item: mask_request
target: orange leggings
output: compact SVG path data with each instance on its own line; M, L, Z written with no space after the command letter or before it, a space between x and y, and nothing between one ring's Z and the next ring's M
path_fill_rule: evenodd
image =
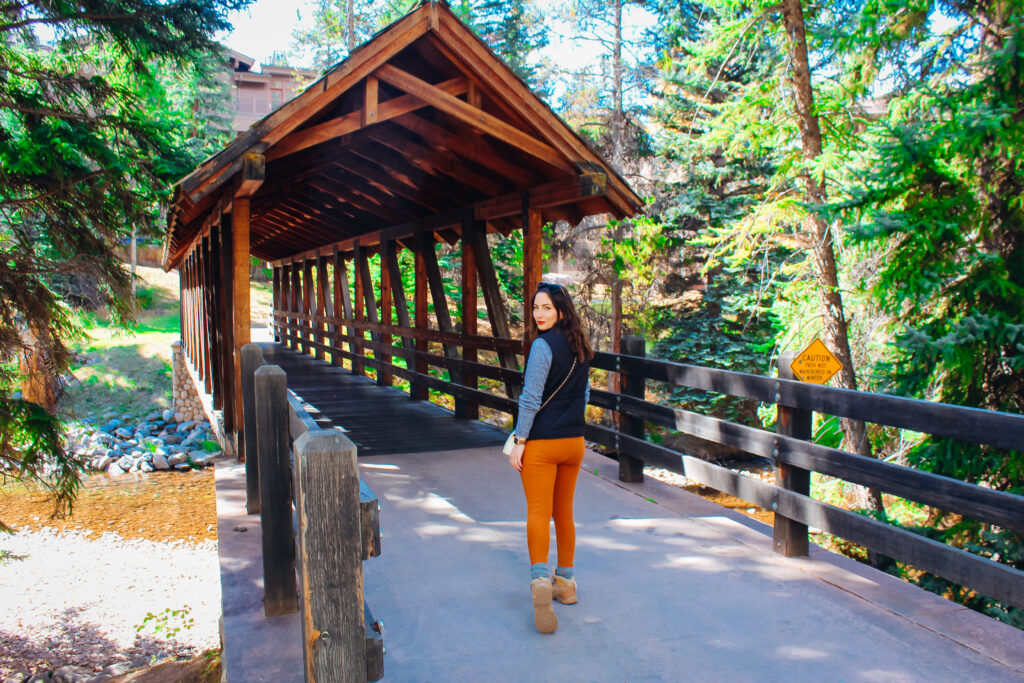
M557 560L559 567L573 568L575 545L575 527L573 517L573 501L577 478L584 454L584 437L573 438L528 440L525 448L521 477L527 504L527 539L531 564L547 563L550 545L550 519L554 519L558 553Z

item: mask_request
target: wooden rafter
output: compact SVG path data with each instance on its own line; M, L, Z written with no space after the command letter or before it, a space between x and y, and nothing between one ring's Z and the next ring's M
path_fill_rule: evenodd
M376 110L373 117L363 108L310 127L296 131L267 151L267 160L278 160L300 151L370 126L419 109L429 105L421 99L412 95L405 95L375 104ZM435 86L444 92L453 96L464 93L467 88L466 78L455 78ZM376 77L368 79L376 83Z
M475 127L479 128L496 139L502 140L555 167L564 170L572 170L573 166L557 151L546 143L492 115L467 103L431 84L389 64L385 64L375 72L378 78L422 99L436 108Z

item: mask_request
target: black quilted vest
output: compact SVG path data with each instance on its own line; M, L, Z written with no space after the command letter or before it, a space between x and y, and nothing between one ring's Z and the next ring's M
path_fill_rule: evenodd
M589 373L589 362L581 363L577 362L571 376L552 399L537 413L529 435L529 440L579 437L584 435L585 419L585 394ZM544 340L552 351L552 361L544 387L542 403L552 395L566 377L572 367L574 356L568 341L562 330L556 327L541 334L539 338Z

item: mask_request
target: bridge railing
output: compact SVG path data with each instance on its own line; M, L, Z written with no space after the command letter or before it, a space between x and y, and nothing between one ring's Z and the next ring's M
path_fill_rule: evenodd
M339 365L346 359L356 373L361 373L364 366L376 369L378 385L390 385L394 376L410 382L410 396L425 399L424 391L431 389L453 396L458 416L477 417L476 407L480 405L514 415L518 393L523 377L517 358L523 354L523 343L519 340L409 327L289 311L277 311L274 315L276 336L285 346L326 360L328 355L332 364ZM491 379L505 386L505 396L479 388L479 378ZM498 365L464 359L476 356L479 351L494 352ZM429 374L430 366L448 372L448 380ZM431 353L428 344L440 345L444 353ZM396 338L401 342L398 346L385 340ZM404 359L404 364L395 363L396 358Z
M645 463L680 473L695 481L775 512L773 549L789 557L808 554L808 525L1016 606L1024 608L1024 572L897 527L809 497L812 471L1024 533L1024 497L813 443L810 432L814 412L1018 451L1024 443L1024 416L805 383L783 377L769 377L647 358L640 338L624 338L623 354L597 352L592 367L620 375L620 393L592 389L590 404L618 413L614 426L587 424L586 439L605 447L619 460L622 481L640 481ZM522 341L281 311L275 317L279 339L291 348L330 355L337 365L344 359L378 369L378 383L386 372L409 380L413 395L421 386L451 394L466 415L469 402L514 415L522 374L514 360L522 351ZM648 381L728 395L778 406L777 432L771 432L646 400ZM769 459L776 466L776 484L770 484L645 439L647 423ZM502 366L462 360L456 347L495 351ZM482 376L508 385L505 397L483 390L474 384ZM428 374L430 365L449 370L449 381ZM442 344L444 355L422 350L427 343ZM403 339L401 347L380 340L391 336ZM406 359L406 368L393 363L395 357Z
M249 513L258 510L261 516L264 577L264 610L267 618L300 611L306 680L327 681L379 680L383 674L383 644L380 624L374 619L363 599L362 561L380 554L379 501L357 474L356 447L338 427L323 429L298 398L287 390L287 378L281 367L263 364L262 352L257 345L247 345L242 352L242 372L252 380L243 384L243 408L246 419L247 484L256 481L255 487L247 487Z
M815 472L873 488L966 517L1024 533L1024 497L813 443L810 430L812 411L1008 449L1020 449L1024 443L1024 416L810 384L789 379L768 377L645 358L641 341L632 355L598 353L592 366L622 374L623 393L591 390L591 404L618 411L624 417L618 429L588 423L586 438L620 453L620 479L636 469L622 466L623 456L680 473L698 482L775 512L774 550L787 556L807 554L807 526L812 526L1015 606L1024 608L1024 571L809 497L809 473ZM778 431L774 433L645 400L644 386L648 380L776 404L779 412ZM772 460L779 474L776 486L643 439L643 426L647 422Z

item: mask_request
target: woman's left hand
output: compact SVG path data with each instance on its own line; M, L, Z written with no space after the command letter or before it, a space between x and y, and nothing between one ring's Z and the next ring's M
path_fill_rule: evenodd
M525 443L520 443L515 446L512 452L509 456L510 463L516 470L521 472L523 467L523 457L525 449Z

